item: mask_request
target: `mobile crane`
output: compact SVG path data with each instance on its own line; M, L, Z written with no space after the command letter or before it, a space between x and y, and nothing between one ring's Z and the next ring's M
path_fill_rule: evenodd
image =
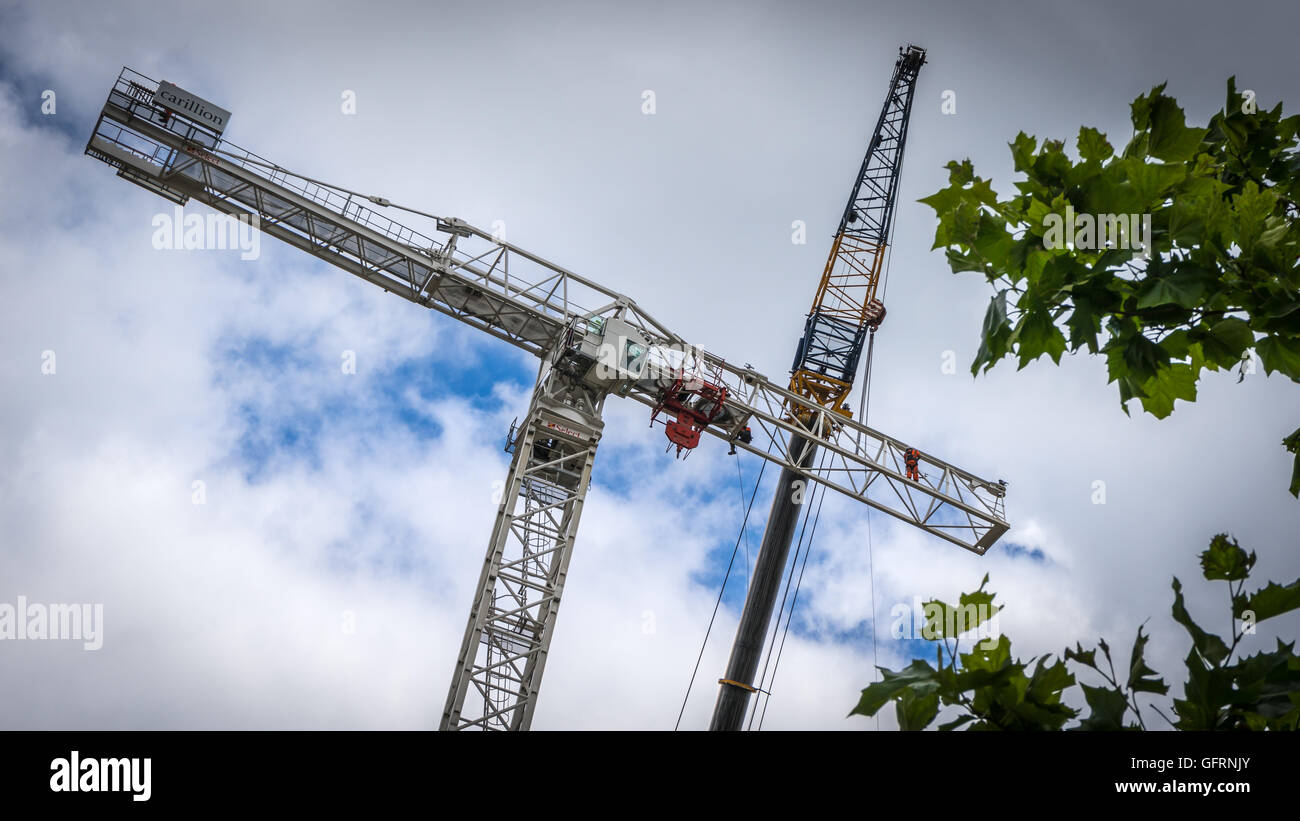
M836 232L823 274L796 350L789 389L805 401L790 405L791 416L811 425L815 409L830 411L822 424L833 425L852 414L845 404L854 383L866 336L875 334L887 312L878 296L894 214L900 173L916 80L927 56L923 49L910 45L901 48L879 118ZM781 470L726 672L722 679L710 730L739 730L752 693L758 691L753 681L801 507L803 479L799 470L788 466ZM821 436L802 437L791 449L801 454L801 464L811 464L824 433L814 426L810 429Z

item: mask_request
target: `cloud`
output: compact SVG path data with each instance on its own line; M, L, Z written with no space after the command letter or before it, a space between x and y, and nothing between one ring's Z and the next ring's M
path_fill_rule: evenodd
M430 50L419 6L395 3L340 27L289 3L257 8L266 25L248 28L238 8L216 16L140 3L68 11L55 3L3 9L8 37L0 51L0 212L0 533L0 597L105 604L105 646L92 654L59 642L0 643L0 725L7 728L436 727L508 462L501 443L511 421L524 413L536 364L518 351L409 304L280 243L264 242L258 261L230 252L154 251L151 218L171 208L80 153L103 98L122 64L183 84L233 111L230 138L301 172L486 226L502 219L512 242L626 293L692 341L779 378L784 373L903 28L859 39L860 29L769 7L738 24L722 12L700 12L693 32L660 17L511 6L439 16L439 48ZM1104 634L1118 646L1149 616L1153 667L1173 674L1187 643L1168 616L1170 575L1184 579L1193 611L1211 624L1222 593L1199 583L1194 553L1224 529L1261 554L1259 578L1294 579L1297 508L1286 492L1281 436L1293 427L1294 385L1257 376L1206 379L1198 402L1161 421L1121 414L1100 362L1082 357L972 379L940 369L949 350L961 366L972 358L988 290L929 253L932 214L912 200L943 185L942 163L966 153L1008 187L1007 141L1016 127L1064 136L1095 111L1122 126L1128 97L1177 70L1192 113L1218 105L1227 64L1145 56L1080 77L1089 45L1069 45L1053 60L1077 83L1026 69L1002 33L975 26L956 5L941 21L923 14L933 57L922 78L925 99L956 87L959 116L946 119L928 102L915 108L887 298L891 313L876 345L869 423L983 475L1009 479L1007 545L977 558L838 497L827 497L763 727L869 729L876 723L843 718L877 665L905 665L912 646L887 637L891 606L973 589L986 572L1006 609L1000 621L1022 658ZM643 405L612 400L536 716L536 728L670 728L676 720L759 465L707 442L687 461L674 460ZM738 616L745 572L735 571L704 654L681 726L706 727ZM750 521L756 548L774 476L767 473ZM1119 37L1139 42L1154 20L1135 17ZM39 115L40 90L58 91L58 115ZM790 243L792 220L808 222L808 245ZM342 90L357 92L357 116L339 113ZM657 91L658 114L639 113L643 89ZM490 24L498 48L485 53L477 36ZM56 374L41 373L43 352L56 353ZM1294 618L1261 634L1295 635ZM383 39L391 48L357 50L354 43ZM721 32L744 38L720 49Z

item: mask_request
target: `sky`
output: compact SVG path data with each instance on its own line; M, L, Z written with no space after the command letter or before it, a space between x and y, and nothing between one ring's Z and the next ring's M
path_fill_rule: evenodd
M901 44L928 49L912 116L870 399L870 425L985 477L1007 479L1010 532L983 558L833 495L827 496L762 725L764 729L890 730L895 718L846 717L878 665L897 669L934 648L890 636L892 610L934 597L952 600L989 574L1015 654L1025 659L1105 636L1124 658L1139 623L1153 636L1147 660L1176 685L1190 641L1169 616L1172 576L1182 579L1192 614L1217 633L1229 631L1224 590L1201 579L1196 555L1221 531L1258 553L1257 583L1300 576L1300 504L1285 492L1291 464L1279 441L1296 426L1297 387L1278 376L1210 374L1169 419L1123 413L1102 361L1083 354L970 376L990 287L977 275L953 275L933 244L934 212L915 201L946 185L946 162L967 157L1005 195L1014 180L1007 143L1019 132L1070 140L1084 123L1126 142L1129 101L1163 81L1196 123L1220 108L1229 74L1267 106L1300 100L1292 49L1300 6L1240 1L1224 26L1217 3L670 3L622 8L611 4L247 3L55 3L0 2L0 404L0 602L102 603L102 648L69 641L0 641L0 726L7 729L434 728L440 716L509 459L502 446L511 421L525 413L537 362L505 343L400 299L267 236L254 260L233 251L155 250L153 220L173 207L82 154L99 109L122 66L181 86L233 112L226 138L297 172L490 229L499 221L509 241L631 297L687 340L783 379ZM673 729L761 461L706 440L688 461L674 460L641 404L612 398L533 725L535 729ZM683 730L707 727L770 497L768 470L681 720ZM1262 623L1246 652L1294 638L1300 619ZM795 220L807 225L807 243L791 242Z

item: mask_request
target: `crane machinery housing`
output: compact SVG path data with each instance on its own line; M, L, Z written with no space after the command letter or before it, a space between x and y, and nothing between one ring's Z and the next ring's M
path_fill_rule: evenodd
M924 452L925 475L917 482L904 476L904 443L852 419L843 406L861 351L861 337L882 317L872 276L864 290L863 265L878 273L891 215L912 84L925 53L913 47L901 58L892 94L904 94L902 114L888 101L843 220L798 352L794 377L786 389L755 370L693 347L629 298L459 219L420 212L290 171L223 138L232 113L171 82L154 80L125 67L114 82L86 146L86 154L115 168L118 176L182 207L192 200L259 226L259 230L425 308L436 310L537 356L540 366L529 407L510 439L511 462L440 720L440 729L524 730L531 725L603 424L602 407L610 395L638 400L663 422L669 446L688 453L708 434L782 467L782 481L816 482L974 553L983 554L1007 529L1002 486ZM419 231L385 214L401 209L429 226ZM890 177L871 158L894 156Z

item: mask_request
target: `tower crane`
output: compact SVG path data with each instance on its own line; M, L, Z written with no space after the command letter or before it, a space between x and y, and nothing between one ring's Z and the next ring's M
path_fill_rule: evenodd
M438 311L537 356L539 368L529 408L510 438L511 461L440 722L440 729L525 730L531 725L602 428L603 403L611 395L640 401L662 422L670 447L689 454L706 434L781 466L783 475L821 484L972 552L983 554L1007 530L1002 487L928 453L921 455L927 471L921 482L904 476L904 444L847 416L820 377L843 380L844 369L819 368L844 320L835 310L838 281L828 268L823 309L805 334L806 381L784 388L757 371L691 345L631 299L457 218L427 214L295 173L224 139L230 112L169 81L157 81L125 67L113 84L85 148L86 154L115 168L118 176L182 207L192 201L256 225L258 229L422 307ZM387 215L400 210L428 225L419 231ZM815 465L807 456L814 441L823 454ZM857 239L841 230L846 255Z

